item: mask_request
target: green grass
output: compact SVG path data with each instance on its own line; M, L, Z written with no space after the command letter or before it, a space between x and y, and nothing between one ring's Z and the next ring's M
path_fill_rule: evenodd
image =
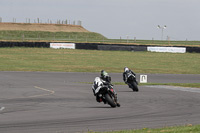
M87 41L93 39L96 40L103 40L107 39L107 38L98 33L92 32L55 32L37 31L0 31L0 40L5 40L10 41L8 40L19 41L61 41L78 42L89 42Z
M127 44L146 45L150 45L169 46L193 46L200 47L200 41L186 41L188 40L182 41L177 41L171 40L173 41L162 40L164 41L158 40L146 40L128 39L128 40L124 38L125 39L109 39L102 35L98 33L92 32L54 32L36 31L0 31L0 40L9 41L47 41L51 42L56 41L75 42L77 43L80 42L85 43L83 42L96 43L105 43L110 44L108 43L115 44Z
M161 85L174 86L189 87L196 88L200 88L200 83L140 83L137 85L141 86L148 85ZM123 82L112 82L113 85L127 85ZM77 82L79 83L88 84L92 84L92 82Z
M151 45L166 46L193 46L200 47L200 41L179 41L171 40L173 41L161 40L140 40L128 39L130 40L124 39L105 39L104 42L109 43L116 43L129 44L144 45Z
M61 49L39 48L0 48L0 71L51 71L74 72L99 72L103 69L109 72L122 73L125 66L129 67L131 69L137 73L158 73L181 74L200 74L200 58L199 54L195 53L187 53L183 54L171 53L163 53L141 52L117 51L108 51L86 50L81 50Z
M188 87L196 88L200 88L200 83L142 83L139 85L164 85L175 86Z
M185 126L172 127L168 127L156 129L142 128L144 129L134 130L126 130L118 131L102 132L105 133L199 133L200 131L200 125L196 125L194 126L190 124L189 124ZM90 131L87 133L99 133L101 132L96 132Z

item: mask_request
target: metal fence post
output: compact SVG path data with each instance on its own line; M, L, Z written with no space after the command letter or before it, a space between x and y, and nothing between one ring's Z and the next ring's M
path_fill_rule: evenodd
M22 41L24 41L24 32L22 35Z

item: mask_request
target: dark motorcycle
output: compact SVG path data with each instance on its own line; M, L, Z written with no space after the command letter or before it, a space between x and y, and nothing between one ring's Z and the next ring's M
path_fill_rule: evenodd
M132 90L138 92L139 91L138 86L138 82L136 80L136 76L134 74L130 73L128 73L127 76L127 83Z
M115 94L113 89L112 86L107 85L103 85L99 91L99 93L98 94L100 98L102 98L103 101L105 101L103 102L108 104L112 107L115 108L117 105L119 107L120 106L117 102L117 98L116 94Z

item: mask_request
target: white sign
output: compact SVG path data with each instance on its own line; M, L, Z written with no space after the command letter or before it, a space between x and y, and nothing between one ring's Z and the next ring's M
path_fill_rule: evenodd
M147 83L147 75L140 75L140 83Z
M156 52L164 52L177 53L185 53L186 52L186 48L184 47L147 47L147 51Z
M64 48L71 49L75 49L75 43L50 43L50 48L56 48L54 49Z

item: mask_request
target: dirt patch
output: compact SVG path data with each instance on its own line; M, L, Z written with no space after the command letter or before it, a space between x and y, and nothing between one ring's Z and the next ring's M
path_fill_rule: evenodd
M0 23L0 30L7 30L11 31L9 30L25 31L40 31L57 32L89 32L89 31L82 27L83 26L77 25L60 24L44 24L28 23Z

